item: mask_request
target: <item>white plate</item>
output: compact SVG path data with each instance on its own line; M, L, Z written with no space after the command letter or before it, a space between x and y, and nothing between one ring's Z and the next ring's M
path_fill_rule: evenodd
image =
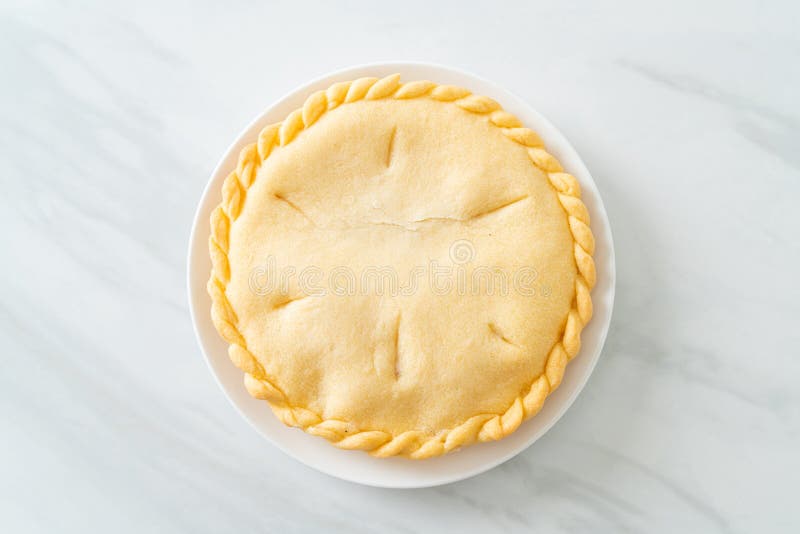
M477 475L511 458L528 447L546 432L565 412L585 385L599 357L610 323L615 287L614 253L609 223L596 185L577 153L553 125L518 97L477 76L443 66L406 62L357 66L324 76L293 91L265 111L251 123L229 148L214 171L198 206L191 233L188 260L188 288L191 314L200 346L213 373L233 405L270 442L297 460L324 473L350 481L380 487L408 488L441 485ZM599 279L593 291L594 317L582 334L582 348L579 355L570 363L560 388L548 397L544 407L538 415L522 424L515 433L498 442L477 444L443 456L423 461L414 461L401 458L377 459L359 451L346 451L335 448L323 439L286 426L279 422L265 403L251 398L243 386L242 373L228 360L226 343L217 334L210 318L210 299L205 290L210 270L210 262L207 245L210 212L220 202L222 181L236 163L240 149L246 144L255 141L262 126L283 120L292 110L302 106L306 96L335 82L369 76L382 77L394 73L401 73L403 81L427 79L440 83L458 85L494 99L542 137L550 152L580 181L584 201L590 213L596 244L595 260Z

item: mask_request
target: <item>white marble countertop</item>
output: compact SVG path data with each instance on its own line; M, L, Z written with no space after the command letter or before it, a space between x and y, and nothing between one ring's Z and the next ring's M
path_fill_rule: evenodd
M672 2L563 7L557 2L525 7L470 7L467 3L309 4L123 2L69 3L50 1L0 7L0 172L3 179L0 272L2 357L0 375L0 529L4 532L281 532L458 531L693 532L798 532L800 524L796 495L800 477L800 286L798 282L800 165L800 9L793 2ZM615 235L618 270L617 307L605 351L585 391L559 424L522 455L477 478L429 490L379 490L334 480L294 462L262 439L234 412L204 364L192 331L185 292L185 258L192 215L208 176L230 141L263 108L298 84L342 66L389 59L412 59L451 64L483 75L527 99L569 137L591 169L605 200Z

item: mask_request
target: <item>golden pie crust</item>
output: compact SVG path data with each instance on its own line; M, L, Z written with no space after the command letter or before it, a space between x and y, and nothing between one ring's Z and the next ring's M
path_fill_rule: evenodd
M214 325L229 345L229 357L244 373L246 389L256 398L267 400L281 422L325 438L340 448L364 450L377 457L400 455L418 459L440 455L471 443L502 439L540 410L547 395L559 386L568 361L579 352L581 331L592 315L591 290L595 282L594 241L578 184L545 149L540 138L492 100L462 88L423 81L401 83L399 75L337 83L312 95L283 121L263 128L256 142L242 149L237 167L224 181L221 204L212 212L209 245L213 265L209 285ZM498 273L524 273L534 285L503 290L499 282L490 290L489 279ZM429 271L412 287L414 273L440 267L451 270L450 290L434 285ZM352 282L367 280L365 271L385 276L382 290L377 281L354 288ZM270 284L258 282L267 273L290 273L298 275Z

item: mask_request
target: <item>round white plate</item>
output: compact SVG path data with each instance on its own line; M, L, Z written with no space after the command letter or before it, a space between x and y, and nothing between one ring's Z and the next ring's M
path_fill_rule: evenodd
M211 176L197 210L191 233L188 258L188 289L191 313L197 337L210 368L233 405L270 442L297 460L324 473L350 481L374 486L401 488L428 487L453 482L479 474L511 458L528 447L546 432L565 412L585 385L599 357L610 323L615 287L615 266L611 232L606 213L595 183L575 150L554 126L518 97L477 76L443 66L406 62L395 62L356 66L327 75L294 90L258 116L228 149ZM228 360L226 343L217 334L210 318L210 299L205 289L210 271L210 262L207 245L210 212L220 202L222 181L235 166L241 147L255 140L262 126L283 120L294 109L301 107L307 96L336 82L368 76L382 77L399 72L403 81L427 79L443 84L454 84L493 98L541 136L549 150L580 181L584 201L590 213L596 244L595 260L599 279L593 291L594 317L582 334L582 348L578 356L569 364L562 383L556 392L550 395L540 413L522 424L515 433L497 442L476 444L440 457L419 461L400 458L376 459L363 452L338 450L323 439L283 425L273 414L265 402L253 399L245 390L241 372Z

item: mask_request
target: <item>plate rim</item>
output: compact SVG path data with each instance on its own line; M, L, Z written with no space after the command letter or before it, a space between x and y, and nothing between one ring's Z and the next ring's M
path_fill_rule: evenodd
M451 483L481 474L507 461L527 449L550 430L564 415L584 388L598 361L606 340L613 312L616 281L615 255L610 223L597 185L576 150L555 126L524 99L491 81L466 70L436 63L413 61L385 61L348 66L320 76L293 89L265 108L241 131L219 159L206 183L194 214L189 238L187 260L187 295L193 329L202 354L215 380L237 412L262 436L279 450L303 464L333 477L370 486L388 488L414 488L431 487ZM403 72L410 70L420 70L442 73L444 78L449 76L467 79L491 90L491 96L502 103L506 109L517 108L515 114L534 117L537 131L560 160L566 157L571 160L568 170L577 177L585 195L588 189L592 198L592 231L606 246L603 268L598 270L598 283L591 297L595 302L597 287L604 283L602 314L596 314L586 328L601 328L590 357L586 345L569 365L560 388L548 396L545 407L554 402L551 398L561 391L569 377L572 383L572 390L559 404L546 422L525 441L470 468L416 482L412 479L392 480L390 474L382 477L358 475L323 465L289 448L255 420L235 397L209 353L199 322L200 315L198 294L206 295L206 283L210 269L206 244L208 233L199 229L205 225L201 217L209 212L209 200L233 157L237 157L241 146L253 140L251 132L267 121L268 116L279 108L290 106L292 101L299 101L295 108L319 85L364 76L364 71L379 73ZM357 454L367 458L372 458L360 451L341 451L315 436L310 436L297 429L289 429L303 434L305 438L322 442L324 446L344 454ZM205 251L206 279L199 283L197 275L201 263L198 250ZM458 453L426 460L385 459L378 462L397 460L411 464L432 463ZM568 372L582 356L585 360L582 375L578 377ZM540 417L541 413L522 424L528 424ZM502 444L518 431L494 444ZM226 365L234 368L225 354ZM206 323L210 323L210 315L206 310ZM244 390L240 379L237 388ZM265 410L273 418L272 410ZM541 136L542 129L548 132Z

